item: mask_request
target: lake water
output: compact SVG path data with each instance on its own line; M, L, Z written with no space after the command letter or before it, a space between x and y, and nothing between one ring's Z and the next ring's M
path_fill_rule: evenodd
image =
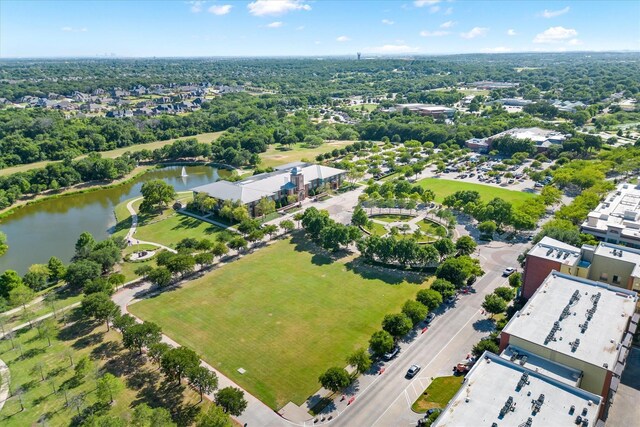
M141 195L140 191L143 183L151 180L160 179L174 186L176 191L184 191L219 179L218 170L207 166L198 166L186 167L187 177L181 177L182 166L176 166L150 171L133 181L121 186L48 200L19 209L16 213L0 221L0 230L8 236L9 251L0 258L0 273L10 268L24 275L29 266L35 263L46 263L53 254L67 263L73 255L75 243L79 235L84 231L91 232L98 241L108 237L110 228L115 225L114 207L121 202Z

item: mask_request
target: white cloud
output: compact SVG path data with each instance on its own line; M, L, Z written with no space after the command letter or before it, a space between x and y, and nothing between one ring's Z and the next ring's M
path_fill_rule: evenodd
M569 40L568 44L572 46L582 45L582 41L576 38Z
M401 44L385 44L385 45L369 48L363 50L369 53L390 54L414 53L419 51L419 47L412 47L407 45Z
M472 39L481 36L485 36L489 30L489 28L483 27L474 27L474 28L469 31L470 32L462 33L460 35L461 37L467 39Z
M344 36L340 36L336 38L336 41L341 42L345 42L350 41L350 38L346 36L342 35Z
M507 35L510 36L516 36L517 34L517 32L513 29L508 29L507 31Z
M437 30L439 31L432 31L424 30L419 33L421 37L439 37L444 36L449 34L451 33L447 31L443 31Z
M533 43L556 43L564 41L567 39L575 38L578 34L575 29L568 29L561 26L556 27L551 27L541 33L537 34L533 40Z
M488 48L484 48L483 47L482 52L489 53L505 53L510 52L513 50L512 49L507 47L499 46L500 47Z
M279 28L283 26L283 22L279 21L274 21L267 25L268 28Z
M449 28L453 27L456 23L455 21L450 21L452 20L445 22L440 25L440 28Z
M415 7L419 7L430 6L434 5L440 2L440 0L415 0L413 3Z
M202 11L202 7L204 3L204 1L190 1L187 3L191 5L190 9L192 13L199 13Z
M448 7L444 12L444 15L451 15L453 13L453 9L452 7Z
M432 6L431 6L429 10L431 14L438 12L440 10L440 6L436 5Z
M89 30L85 27L79 28L75 28L67 26L61 28L61 31L66 32L72 32L76 33L81 32L86 32Z
M551 18L557 17L567 13L570 11L570 7L568 6L564 8L559 10L549 10L545 9L544 11L540 13L540 17L541 16L548 19Z
M257 0L248 4L249 13L255 16L280 15L293 11L303 10L307 11L311 10L311 6L300 0Z
M386 25L393 25L395 22L392 20L386 19L382 19L382 21L381 22Z
M233 6L228 4L226 5L215 5L211 6L208 10L209 13L220 16L228 14L231 10Z

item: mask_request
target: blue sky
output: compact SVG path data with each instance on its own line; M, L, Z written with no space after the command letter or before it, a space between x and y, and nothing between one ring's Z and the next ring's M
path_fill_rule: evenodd
M640 1L475 1L421 0L393 1L273 0L237 1L227 0L205 1L66 1L0 0L0 57L61 57L94 56L144 57L183 56L274 56L353 55L359 51L367 55L438 54L485 52L608 50L640 50Z

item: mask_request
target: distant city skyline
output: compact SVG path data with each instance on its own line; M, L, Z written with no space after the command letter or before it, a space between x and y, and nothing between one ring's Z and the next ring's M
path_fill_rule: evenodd
M354 56L360 51L363 57L383 55L401 56L482 53L589 51L640 51L640 1L583 2L573 1L510 1L482 2L438 0L391 1L271 0L239 1L24 1L2 0L0 4L0 58L67 57L213 57L274 56Z

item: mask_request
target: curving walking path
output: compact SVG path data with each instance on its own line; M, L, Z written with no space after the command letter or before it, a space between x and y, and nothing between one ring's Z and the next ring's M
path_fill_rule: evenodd
M133 235L134 235L137 229L138 223L138 216L136 212L133 208L133 203L137 201L142 199L142 197L138 197L129 201L126 206L127 209L131 216L132 222L131 226L125 238L127 241L131 241L135 240L136 244L147 244L159 247L173 253L177 253L177 251L167 246L154 242L133 239Z
M4 361L0 359L0 409L1 411L5 403L9 396L10 382L11 378L10 371L8 367Z

